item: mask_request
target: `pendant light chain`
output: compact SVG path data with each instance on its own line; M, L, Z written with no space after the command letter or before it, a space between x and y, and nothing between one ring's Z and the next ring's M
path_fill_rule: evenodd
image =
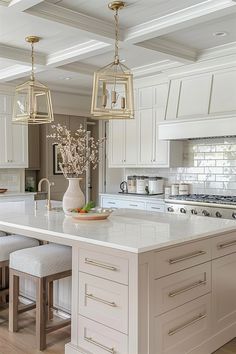
M31 57L32 63L31 76L31 80L34 81L35 81L34 65L34 44L32 41L31 46Z
M119 64L119 15L118 10L117 8L114 16L115 22L115 64Z

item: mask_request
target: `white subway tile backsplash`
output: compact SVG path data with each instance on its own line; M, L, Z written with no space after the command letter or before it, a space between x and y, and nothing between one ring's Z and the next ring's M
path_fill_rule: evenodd
M125 169L125 175L140 175L161 176L165 178L165 183L168 184L184 182L189 183L191 186L190 190L194 193L203 193L229 195L236 195L236 137L228 137L224 138L203 139L184 141L184 154L183 165L177 168L165 169Z
M23 190L24 182L24 170L20 169L0 169L0 188L5 188L12 192L19 192Z

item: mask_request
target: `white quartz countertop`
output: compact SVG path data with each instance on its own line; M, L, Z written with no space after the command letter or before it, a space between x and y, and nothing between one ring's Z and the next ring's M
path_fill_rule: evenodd
M10 202L4 202L0 203L0 230L17 233L24 235L67 245L72 245L78 242L82 242L109 247L135 253L140 253L151 250L156 250L186 242L203 238L236 230L236 222L231 220L226 220L196 216L176 215L135 210L125 209L116 210L106 221L74 221L71 217L66 217L62 211L53 211L49 212L45 209L45 205L44 201L38 202L39 210L35 211L33 202L29 200L28 201ZM54 202L54 206L59 206L58 202Z
M101 193L100 196L110 197L117 198L135 199L136 200L140 199L144 200L156 201L165 203L164 202L164 198L165 200L164 194L158 195L147 195L127 193Z

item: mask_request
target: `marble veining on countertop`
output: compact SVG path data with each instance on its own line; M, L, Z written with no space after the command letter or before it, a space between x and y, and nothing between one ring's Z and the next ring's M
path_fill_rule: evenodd
M24 197L31 196L36 194L36 192L18 192L8 191L4 193L0 193L0 198L3 197Z
M126 199L144 200L145 198L145 201L149 200L153 202L156 201L160 202L164 202L165 197L164 194L157 195L153 195L145 194L147 195L139 194L126 193L122 193L116 192L118 193L100 193L100 196L115 197L128 198Z
M120 209L114 212L108 220L100 221L74 221L71 217L66 217L62 211L53 211L49 212L45 209L45 205L44 201L40 202L38 211L34 209L34 202L30 201L8 202L4 202L0 203L0 230L7 231L13 230L19 234L26 235L64 244L71 245L79 241L97 245L109 247L135 253L139 253L151 250L156 250L186 242L236 230L236 222L231 220L227 220L211 218L206 218L198 216L176 215L127 209ZM58 206L58 202L53 205Z

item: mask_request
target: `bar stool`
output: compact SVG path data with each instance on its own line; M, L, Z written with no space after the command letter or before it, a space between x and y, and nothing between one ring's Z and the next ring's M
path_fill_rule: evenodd
M36 284L36 342L38 350L44 350L46 347L46 335L51 332L64 327L70 325L71 321L70 319L61 320L54 324L53 322L52 309L56 309L53 305L53 281L61 279L71 276L72 272L72 254L71 247L51 243L36 247L31 250L27 249L14 252L10 254L10 289L9 312L9 330L15 333L18 329L18 315L25 311L18 308L19 286L19 279L22 275L25 278L33 279ZM30 310L34 307L32 306L25 310Z
M11 235L7 236L1 236L0 239L0 305L5 304L9 293L9 259L10 253L21 249L34 247L39 245L39 241L26 237L18 235Z

